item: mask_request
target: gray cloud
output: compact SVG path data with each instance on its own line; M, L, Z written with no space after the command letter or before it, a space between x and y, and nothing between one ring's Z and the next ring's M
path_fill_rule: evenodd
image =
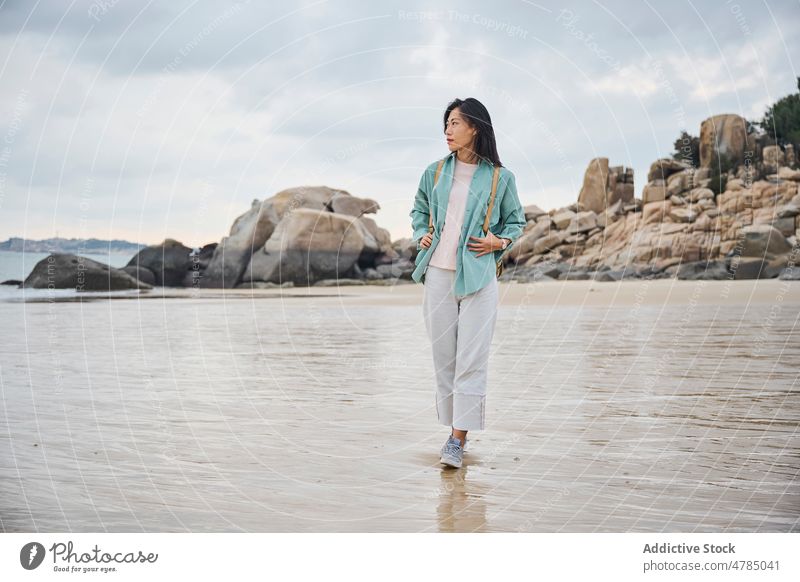
M523 201L548 209L575 201L587 161L599 155L636 169L638 194L650 162L671 152L673 141L683 127L697 134L700 121L713 113L736 112L755 119L768 104L795 89L799 15L796 2L679 2L675 3L587 2L507 2L490 6L483 2L308 2L304 4L191 2L148 4L82 0L73 4L6 2L0 8L0 47L7 58L1 66L0 133L11 136L0 182L0 236L50 236L54 227L67 236L82 218L97 226L96 235L154 242L171 235L193 245L219 239L252 200L301 183L326 184L379 200L383 208L376 219L396 237L409 236L408 211L423 166L446 152L441 133L441 113L451 98L473 96L484 102L492 114L503 162L515 172ZM92 204L80 203L90 190Z

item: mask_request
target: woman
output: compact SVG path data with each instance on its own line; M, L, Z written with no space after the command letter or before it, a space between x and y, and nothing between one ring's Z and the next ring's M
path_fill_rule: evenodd
M422 176L410 216L418 251L412 280L424 283L423 311L428 335L432 343L436 382L436 409L439 422L451 427L451 433L441 451L441 463L461 468L468 431L485 429L485 405L489 350L496 322L498 297L496 262L522 233L525 225L524 211L519 201L514 174L501 165L489 113L477 99L469 98L464 100L456 99L449 104L444 115L444 131L450 154L428 166ZM488 208L495 168L500 169L488 230L484 235L483 226ZM429 233L431 217L434 225Z

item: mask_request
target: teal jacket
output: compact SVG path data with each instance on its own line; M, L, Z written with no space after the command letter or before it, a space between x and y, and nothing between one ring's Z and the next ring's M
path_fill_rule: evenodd
M494 167L490 162L481 159L470 184L463 226L456 255L456 269L453 293L461 297L478 291L496 277L496 262L505 251L497 251L477 257L478 252L468 249L469 236L484 237L483 225L489 202ZM451 153L445 160L435 187L433 182L439 159L428 166L421 177L410 216L412 220L413 238L417 243L418 252L412 277L415 282L423 282L429 261L439 241L444 222L453 176L455 153ZM524 210L519 200L514 174L505 167L501 167L489 229L495 236L512 240L506 250L510 249L522 233L526 224ZM431 246L426 249L419 246L420 239L428 232L431 207L433 216L434 231Z

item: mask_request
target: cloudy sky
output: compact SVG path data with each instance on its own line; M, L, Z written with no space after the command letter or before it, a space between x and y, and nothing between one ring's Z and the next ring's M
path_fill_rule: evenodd
M442 134L442 112L452 98L477 97L492 114L502 163L515 172L523 204L535 203L546 210L575 202L588 160L601 156L635 169L638 197L653 159L669 155L681 128L696 134L703 119L717 113L738 113L755 121L769 104L795 90L800 50L800 3L796 1L536 2L406 1L219 2L105 0L71 1L1 1L0 7L0 238L92 237L156 243L169 236L192 246L219 240L252 202L291 186L324 184L377 200L382 208L374 218L396 238L410 236L409 211L423 167L448 152Z

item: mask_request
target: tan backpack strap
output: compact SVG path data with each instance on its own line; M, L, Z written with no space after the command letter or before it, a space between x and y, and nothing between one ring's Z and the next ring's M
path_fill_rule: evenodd
M442 167L445 160L443 159L438 162L437 168L435 173L434 184L435 185L436 184Z
M500 167L496 166L494 169L494 173L493 177L491 194L487 212L484 222L483 228L484 236L488 233L490 219L493 208L499 175Z
M434 179L434 187L438 180L439 175L445 159L441 159L438 163ZM434 228L433 225L431 204L429 198L429 232L433 232Z

